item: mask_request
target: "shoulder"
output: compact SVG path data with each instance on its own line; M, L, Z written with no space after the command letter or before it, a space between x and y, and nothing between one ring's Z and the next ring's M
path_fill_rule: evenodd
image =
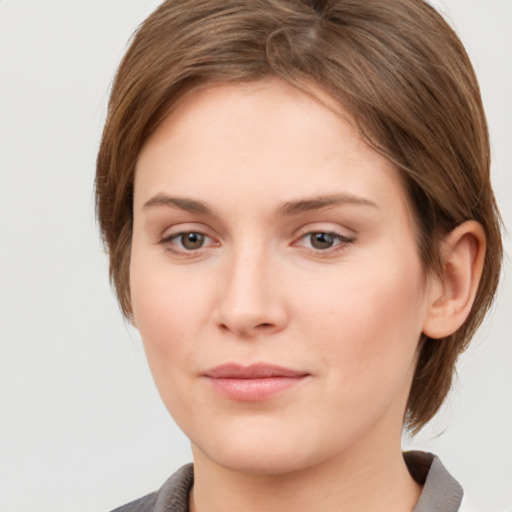
M182 467L167 480L159 490L115 509L111 512L188 512L188 496L193 484L193 467L191 463Z

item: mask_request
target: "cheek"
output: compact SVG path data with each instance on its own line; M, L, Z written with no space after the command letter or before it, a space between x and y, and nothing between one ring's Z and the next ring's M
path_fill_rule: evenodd
M308 336L317 353L321 353L325 366L339 368L339 372L332 372L340 379L346 379L365 387L370 386L383 379L401 379L410 369L421 333L423 321L424 286L422 269L415 253L397 260L396 254L386 258L386 252L379 252L381 258L364 262L360 260L355 264L347 264L345 268L335 269L325 280L316 278L307 288L309 292L300 294L299 288L295 290L295 297L302 297L301 312L295 315L301 319L301 329L308 332Z
M135 253L131 268L131 285L132 303L135 322L141 336L147 360L156 386L163 402L170 413L180 425L190 421L190 397L195 395L191 386L198 367L197 355L202 351L198 341L204 337L203 332L208 313L205 305L209 300L207 294L207 286L197 287L197 280L186 278L182 272L170 272L169 268L138 259Z
M171 267L160 261L150 261L133 250L130 272L130 283L134 322L142 338L148 361L157 382L160 374L166 374L170 366L179 366L185 357L191 357L194 353L194 340L199 339L208 315L206 304L210 303L207 286L198 286L197 280L182 271L173 271Z

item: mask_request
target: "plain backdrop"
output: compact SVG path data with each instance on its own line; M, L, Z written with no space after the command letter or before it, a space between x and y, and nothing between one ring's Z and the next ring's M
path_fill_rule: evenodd
M146 0L0 0L0 338L0 511L5 512L105 511L158 488L173 471L191 458L187 440L170 419L159 398L146 365L138 334L123 322L107 280L107 260L99 242L94 215L93 184L95 158L112 77L132 32L159 2ZM512 511L512 314L511 241L508 235L505 241L508 254L498 301L492 314L459 364L458 379L442 413L414 439L404 439L405 445L434 451L464 486L474 505L484 512ZM512 0L441 0L436 2L464 40L480 79L493 143L493 181L506 224L512 226Z

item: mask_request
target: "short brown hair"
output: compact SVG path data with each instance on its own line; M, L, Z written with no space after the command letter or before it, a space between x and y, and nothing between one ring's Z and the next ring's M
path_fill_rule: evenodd
M171 0L165 2L140 26L117 72L110 99L109 109L97 161L96 194L99 225L110 256L110 274L124 315L130 316L129 266L132 229L132 209L135 163L143 145L179 98L194 87L215 82L252 81L275 75L307 91L309 83L322 87L350 113L366 141L397 166L414 212L419 254L426 272L442 272L439 251L441 237L470 218L482 223L488 241L483 274L471 313L461 329L442 340L420 339L419 358L408 401L406 423L414 432L420 429L438 410L450 388L457 356L465 349L492 302L499 278L502 254L500 219L489 180L490 154L486 120L475 73L460 40L440 15L423 0Z

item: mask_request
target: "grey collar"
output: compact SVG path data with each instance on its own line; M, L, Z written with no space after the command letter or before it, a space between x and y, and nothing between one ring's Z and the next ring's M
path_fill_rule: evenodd
M430 453L418 451L404 452L404 459L411 475L418 483L424 486L418 502L412 512L457 512L460 507L463 495L463 490L459 483L453 478L443 465L437 456Z
M462 488L459 484L448 472L437 457L429 453L417 451L404 452L404 459L412 477L424 487L419 500L412 512L458 512L463 494ZM193 464L187 464L181 468L166 481L160 490L121 507L112 512L189 512L188 504L190 491L194 482Z

